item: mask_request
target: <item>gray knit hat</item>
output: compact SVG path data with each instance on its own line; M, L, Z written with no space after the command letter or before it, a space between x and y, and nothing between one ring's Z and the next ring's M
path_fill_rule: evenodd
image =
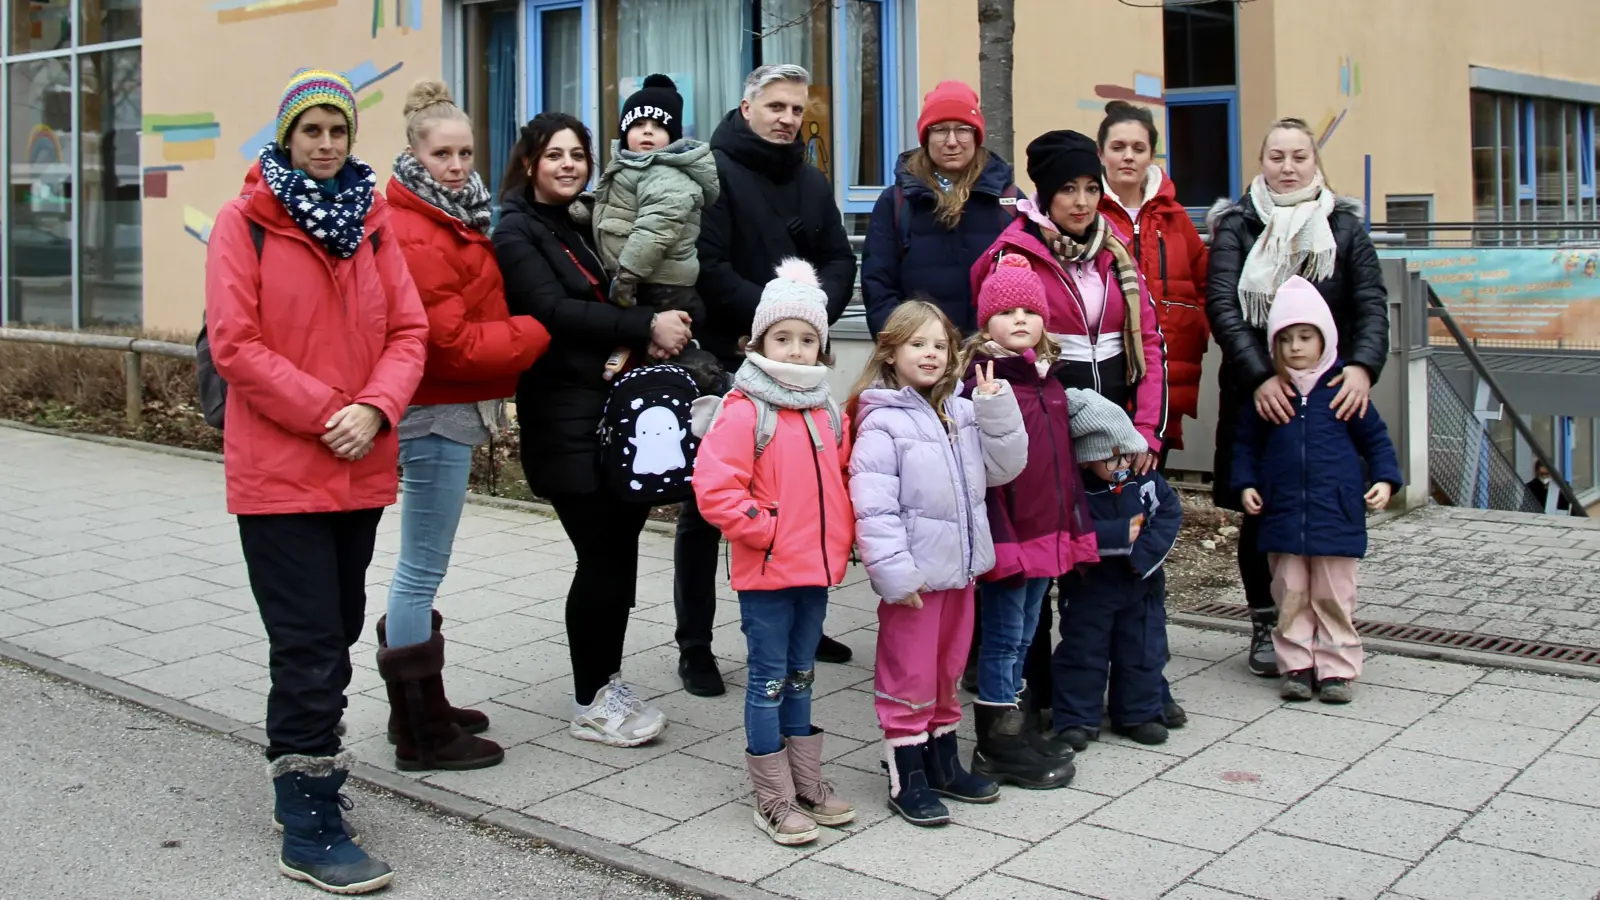
M763 290L761 300L754 314L749 345L758 348L766 330L777 322L787 319L796 319L806 322L815 328L824 347L828 340L828 300L813 266L804 260L797 258L787 258L778 265L775 278L767 283Z
M1067 389L1069 423L1075 454L1079 463L1109 460L1118 456L1147 452L1148 442L1134 427L1126 412L1109 400L1091 390Z

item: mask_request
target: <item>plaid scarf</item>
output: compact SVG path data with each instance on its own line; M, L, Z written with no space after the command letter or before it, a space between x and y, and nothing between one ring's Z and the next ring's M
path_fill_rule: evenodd
M438 182L415 156L403 150L396 158L393 168L394 175L398 181L424 201L479 232L488 233L491 220L491 198L478 173L474 171L465 185L458 189L451 189Z
M1091 229L1080 242L1054 228L1039 223L1039 229L1049 250L1063 267L1074 261L1092 265L1102 250L1109 250L1113 258L1112 270L1116 277L1126 311L1122 334L1130 384L1135 383L1146 374L1141 323L1142 307L1142 294L1138 267L1125 245L1112 232L1109 222L1103 214L1098 216Z
M260 151L260 166L263 179L282 204L292 221L336 258L348 259L358 251L365 236L365 218L372 205L376 176L372 169L353 155L348 157L345 166L335 178L335 183L346 183L335 193L330 193L303 171L291 168L286 153L275 144L269 144Z

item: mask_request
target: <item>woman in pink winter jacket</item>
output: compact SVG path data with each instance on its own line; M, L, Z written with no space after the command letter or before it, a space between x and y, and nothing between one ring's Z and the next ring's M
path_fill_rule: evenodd
M955 732L962 715L955 691L971 645L974 580L995 564L984 499L987 488L1015 479L1027 460L1027 435L1010 385L980 372L971 399L961 396L957 329L937 307L925 301L906 301L893 312L878 336L877 347L850 400L858 431L850 462L850 490L857 523L857 547L880 602L874 705L886 738L891 808L913 825L947 824L950 815L936 795L965 802L991 802L998 798L997 784L960 767Z
M792 258L782 263L762 294L745 347L746 358L698 451L693 481L699 510L708 522L720 529L731 545L733 587L737 591L748 652L745 722L747 767L756 792L755 824L782 846L815 842L819 825L838 826L855 820L855 808L836 797L821 774L823 733L811 723L811 697L816 651L826 611L828 588L843 581L854 533L854 521L843 472L849 453L848 431L828 391L826 345L828 330L827 299L810 264ZM700 434L703 405L717 406L713 397L696 401L696 432Z

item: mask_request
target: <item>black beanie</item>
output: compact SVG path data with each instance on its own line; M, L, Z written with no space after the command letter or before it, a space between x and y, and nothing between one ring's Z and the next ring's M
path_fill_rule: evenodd
M653 74L645 78L641 89L631 95L623 106L619 131L623 147L627 147L627 133L631 125L641 119L651 119L662 125L668 136L669 143L679 141L683 135L682 110L683 100L671 78L662 74Z
M1052 198L1068 182L1084 175L1099 179L1103 171L1097 146L1091 138L1072 130L1054 130L1046 133L1033 140L1027 147L1027 174L1036 187L1039 203L1048 210Z

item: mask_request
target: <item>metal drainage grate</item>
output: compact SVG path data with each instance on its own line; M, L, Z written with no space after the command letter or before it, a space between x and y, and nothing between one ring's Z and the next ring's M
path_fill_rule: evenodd
M1357 632L1369 637L1548 661L1600 667L1600 650L1589 648L1404 624L1385 623L1356 619L1355 624ZM1202 616L1243 621L1249 619L1249 607L1239 604L1215 602L1206 602L1183 611Z

